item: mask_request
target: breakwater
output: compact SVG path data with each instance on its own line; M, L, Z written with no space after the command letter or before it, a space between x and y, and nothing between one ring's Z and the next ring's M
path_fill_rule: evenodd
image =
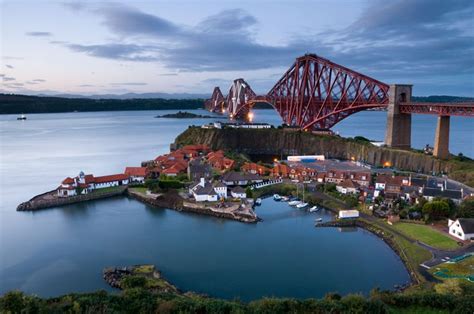
M204 204L198 204L194 202L186 201L179 196L177 192L173 191L161 195L157 197L150 197L141 193L130 190L128 190L127 195L139 201L155 207L178 210L176 211L188 212L220 218L229 219L247 223L254 223L259 221L259 219L255 214L244 212L228 212L212 210L210 207Z
M49 208L63 206L83 202L123 195L128 187L122 185L121 187L117 187L111 190L100 191L100 189L87 194L80 195L67 197L57 197L57 190L53 190L36 196L29 200L18 205L17 211L32 211Z

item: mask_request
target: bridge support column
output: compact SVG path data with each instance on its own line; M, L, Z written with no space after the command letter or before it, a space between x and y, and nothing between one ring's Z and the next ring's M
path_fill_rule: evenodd
M447 159L449 156L449 138L450 120L450 116L438 116L437 127L435 135L434 148L433 155L439 158L443 159Z
M411 114L404 114L399 112L399 105L405 103L411 103L412 85L395 84L390 86L389 95L389 102L387 116L387 121L385 139L385 144L390 147L405 149L410 149L411 145Z

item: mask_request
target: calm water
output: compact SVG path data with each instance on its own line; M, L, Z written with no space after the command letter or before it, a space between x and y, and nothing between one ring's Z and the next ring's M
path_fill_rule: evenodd
M81 170L99 175L121 172L126 165L139 165L142 160L150 159L169 150L169 143L188 126L189 121L152 118L159 112L140 111L136 112L108 112L29 115L27 121L16 121L16 116L0 116L0 293L13 289L18 289L44 296L56 295L74 291L88 291L108 288L101 279L102 267L140 263L155 263L170 280L184 290L193 290L219 297L249 299L265 296L319 297L330 291L367 293L373 287L389 288L407 281L409 276L398 258L380 239L364 231L341 232L336 229L317 229L313 227L314 218L321 215L327 220L330 214L307 214L290 208L285 204L266 200L257 212L265 222L251 225L165 210L154 209L132 200L117 198L30 213L15 212L16 206L36 194L56 188L65 176L77 174ZM341 134L350 136L359 135L382 140L385 114L379 111L353 116L339 125L337 129ZM459 149L472 156L472 139L466 139L473 124L469 121L460 119L458 123L453 123L452 132L464 137L450 143ZM255 117L261 121L277 121L272 111L258 111ZM415 129L425 128L427 133L434 133L434 123L415 120ZM192 120L192 124L201 124L210 120Z

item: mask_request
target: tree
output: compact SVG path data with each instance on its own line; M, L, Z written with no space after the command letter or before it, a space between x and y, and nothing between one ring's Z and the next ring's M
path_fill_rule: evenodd
M457 212L456 216L459 218L474 218L474 197L470 197L466 199L460 204L460 205L457 211Z
M427 219L425 220L435 220L448 217L450 213L450 211L449 207L447 203L443 201L432 201L427 203L423 206L422 211L425 216Z
M251 188L249 187L247 187L245 193L246 191L246 197L248 198L252 198L253 196L253 192Z

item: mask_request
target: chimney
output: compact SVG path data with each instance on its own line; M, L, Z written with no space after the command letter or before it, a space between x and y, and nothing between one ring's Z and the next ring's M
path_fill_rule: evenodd
M205 185L205 180L202 176L200 179L200 183L199 183L203 188Z

